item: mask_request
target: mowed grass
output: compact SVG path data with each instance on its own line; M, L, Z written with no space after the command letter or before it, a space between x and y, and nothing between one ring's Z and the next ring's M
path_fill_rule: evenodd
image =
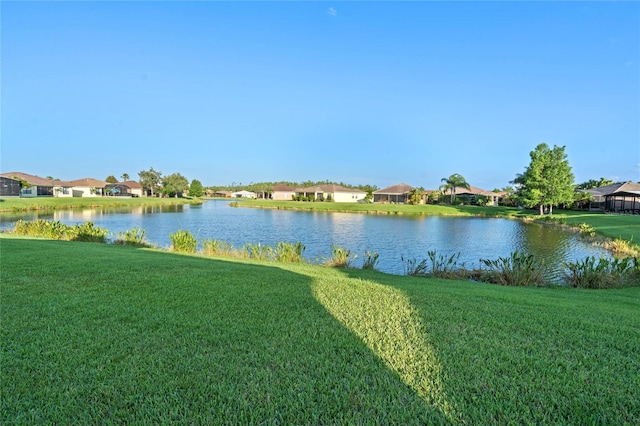
M21 198L0 198L0 213L5 212L21 212L39 210L62 210L84 208L128 207L147 206L156 206L171 205L193 203L202 203L203 199L191 198L169 198L143 197L139 198L119 197L49 197Z
M179 423L186 424L636 424L640 423L640 288L594 291L559 288L513 288L487 284L388 275L372 271L330 268L305 264L287 264L215 259L105 244L54 241L0 236L2 298L1 309L1 424Z

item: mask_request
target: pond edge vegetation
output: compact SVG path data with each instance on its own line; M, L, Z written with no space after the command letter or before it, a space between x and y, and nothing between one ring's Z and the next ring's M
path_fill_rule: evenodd
M459 262L460 253L447 256L432 250L427 252L427 258L422 259L401 257L406 276L430 277L491 283L509 286L532 286L536 287L553 285L543 278L544 264L531 254L515 250L509 256L496 259L480 259L481 268L469 269ZM198 252L198 241L190 231L179 230L169 236L171 243L169 251L184 254L293 263L306 261L303 256L305 246L300 242L279 242L273 247L267 245L248 243L237 249L229 242L217 240L205 240L201 242L202 249ZM640 285L640 259L636 256L617 259L588 257L581 261L563 263L564 274L563 279L564 284L572 287L594 289L616 288ZM7 232L17 235L71 241L109 243L108 229L96 227L92 222L70 226L57 221L38 219L32 221L19 220L12 231ZM341 268L354 268L354 262L358 256L345 248L333 245L331 257L316 260L319 265ZM111 242L115 244L160 249L147 241L145 229L135 228L119 233ZM374 271L380 254L365 251L361 268Z

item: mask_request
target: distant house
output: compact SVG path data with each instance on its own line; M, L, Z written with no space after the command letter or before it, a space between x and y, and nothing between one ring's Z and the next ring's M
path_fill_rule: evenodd
M211 190L207 190L206 192L209 197L223 198L227 198L231 197L232 192L231 191L221 190L215 191Z
M273 187L272 192L272 200L280 200L291 201L296 194L296 189L287 185L283 184L278 184Z
M593 200L590 206L591 209L600 209L607 212L640 214L640 183L629 182L617 183L582 191L592 195Z
M233 192L231 195L232 198L256 198L256 193L244 190L240 190L242 191Z
M130 188L130 192L132 197L140 197L145 196L145 192L141 184L135 181L124 181L120 183Z
M310 198L319 201L348 202L362 202L366 196L366 192L356 189L348 188L335 184L323 184L304 188L298 188L294 189L295 195L297 197Z
M487 198L487 205L498 205L499 200L507 194L503 191L499 192L488 191L477 187L471 186L469 188L455 187L454 192L455 196L464 196L468 197L471 204L475 204L479 195ZM450 190L445 193L450 195Z
M21 182L19 180L8 177L0 176L0 197L20 197Z
M20 197L31 197L50 196L54 196L54 186L58 186L62 182L20 172L9 172L0 174L0 177L3 177L15 180L19 182L22 181L26 182L30 186L25 186L21 187L19 194Z
M405 203L408 201L409 193L413 188L412 186L402 183L374 191L373 194L373 202L382 203Z
M54 192L56 196L79 197L99 197L104 195L104 189L107 184L107 182L91 178L84 178L67 182L61 182L60 185L54 188Z

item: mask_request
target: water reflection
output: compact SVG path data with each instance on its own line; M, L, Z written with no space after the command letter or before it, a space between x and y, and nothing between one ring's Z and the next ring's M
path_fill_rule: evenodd
M588 256L609 256L605 251L589 245L573 234L548 226L506 219L386 216L342 213L304 212L230 207L226 201L209 201L201 205L152 206L129 208L86 209L80 210L0 214L0 227L11 227L17 219L32 220L37 218L60 221L71 225L88 221L94 222L97 226L107 228L113 236L135 227L145 229L148 240L162 247L170 246L169 235L181 229L191 231L201 243L205 238L222 240L239 247L247 243L260 243L273 246L278 242L301 242L306 246L305 257L311 261L318 261L331 256L331 246L336 245L349 250L359 258L354 261L354 266L361 267L364 251L379 252L378 270L401 275L405 271L401 259L425 259L429 250L445 255L461 253L460 261L468 267L478 267L481 259L492 259L509 256L512 251L519 250L538 256L550 264L559 265L564 261L583 259Z

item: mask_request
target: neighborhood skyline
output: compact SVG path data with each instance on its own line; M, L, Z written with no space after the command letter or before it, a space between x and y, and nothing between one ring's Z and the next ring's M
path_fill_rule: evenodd
M402 182L427 188L453 173L461 173L472 185L487 189L506 187L530 162L529 154L540 142L565 147L577 183L602 177L616 181L640 181L640 3L633 2L275 2L2 2L1 24L2 54L2 152L0 172L19 171L66 180L87 177L102 179L127 173L136 181L138 171L152 167L166 174L178 172L207 186L257 182L324 180L382 188Z

